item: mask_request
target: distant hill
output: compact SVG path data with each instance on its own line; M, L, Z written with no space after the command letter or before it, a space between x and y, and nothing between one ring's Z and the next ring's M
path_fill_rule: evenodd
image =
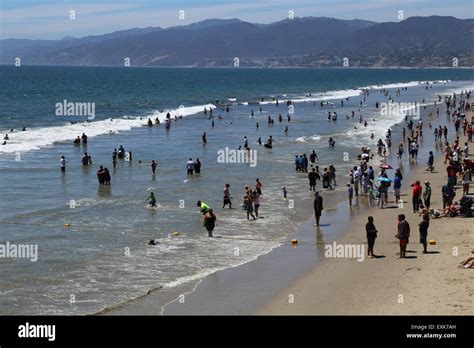
M460 66L474 66L472 48L474 41L474 19L457 19L453 17L432 16L428 17L412 17L400 22L377 23L361 20L342 20L324 17L310 17L287 19L269 24L254 24L235 19L211 19L188 25L164 29L152 27L124 30L102 35L79 38L66 37L60 40L30 40L12 39L0 40L0 64L13 64L15 57L21 57L23 64L42 65L113 66L123 66L125 57L129 57L131 66L233 66L235 57L239 58L240 66L274 67L285 66L342 66L344 57L348 58L349 66L452 66L452 59L457 58Z

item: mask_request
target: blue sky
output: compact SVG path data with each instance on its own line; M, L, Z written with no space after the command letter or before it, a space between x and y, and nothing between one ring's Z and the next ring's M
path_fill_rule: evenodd
M462 18L474 18L474 1L470 0L298 0L253 0L249 1L235 0L127 0L106 0L102 1L94 0L0 0L0 38L32 38L57 39L66 36L78 37L101 34L136 27L167 27L187 24L211 18L238 18L249 22L267 23L287 18L289 11L294 11L295 17L322 16L348 19L359 18L378 22L387 21L398 21L398 10L402 11L405 18L413 16L446 15ZM70 11L75 11L75 19L70 19ZM180 18L180 10L184 11L184 19Z

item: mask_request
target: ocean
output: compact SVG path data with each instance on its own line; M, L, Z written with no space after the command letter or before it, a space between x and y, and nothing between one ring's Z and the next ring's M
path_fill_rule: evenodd
M76 315L96 313L141 296L150 291L158 291L164 304L193 289L199 280L211 273L251 261L281 245L287 236L311 215L313 194L308 191L307 175L294 171L294 156L316 150L321 169L333 162L337 169L339 190L344 190L345 177L363 145L374 149L378 138L384 139L388 128L403 121L404 115L382 115L374 104L388 101L389 95L395 102L434 105L438 95L474 89L474 69L277 69L215 68L137 68L0 66L0 135L9 134L8 144L0 146L0 244L34 244L38 246L38 260L33 262L26 258L0 258L0 314L51 314ZM254 185L257 177L263 182L260 211L261 219L249 222L240 207L245 185ZM241 163L220 163L217 151L243 146L245 135L257 156L257 166ZM58 116L56 104L64 101L95 104L95 117L86 123L87 116ZM215 209L218 221L214 234L222 238L208 238L196 203L200 199ZM132 162L119 161L116 169L112 165L112 151L122 145L133 153ZM164 125L146 127L147 118L165 120L167 114L182 116L167 132ZM202 174L186 179L186 160L199 158L202 163ZM95 173L100 165L108 167L112 178L110 187L99 186ZM222 209L222 191L228 182L235 210ZM145 201L151 189L158 199L158 209L147 208ZM84 132L90 137L87 146L73 146L73 140ZM272 150L256 145L259 136L263 142L271 135L275 141ZM92 165L83 168L81 158L86 150L92 157ZM60 172L61 155L68 161L65 175ZM158 161L157 175L151 175L151 160ZM213 109L214 128L208 114L203 113L204 107ZM293 101L291 120L287 120L289 98ZM155 247L145 245L151 239L158 239L161 243ZM337 121L327 120L328 112L337 112ZM207 145L202 145L202 132L207 132ZM334 148L328 146L329 136L337 142ZM288 190L288 200L282 196L282 186ZM368 122L367 128L359 123L359 116ZM273 126L266 123L269 115L275 120ZM362 89L370 91L364 101Z

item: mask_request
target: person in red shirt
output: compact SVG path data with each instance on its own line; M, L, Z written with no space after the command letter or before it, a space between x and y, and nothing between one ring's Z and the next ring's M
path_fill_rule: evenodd
M420 184L420 181L417 180L414 184L410 185L412 186L412 199L413 209L413 213L417 213L419 209L421 201L422 188Z

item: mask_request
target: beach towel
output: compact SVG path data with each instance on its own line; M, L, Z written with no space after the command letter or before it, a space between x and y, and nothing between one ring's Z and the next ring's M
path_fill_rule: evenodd
M460 263L458 267L461 268L470 269L474 269L474 251L471 251L471 254L464 260Z

